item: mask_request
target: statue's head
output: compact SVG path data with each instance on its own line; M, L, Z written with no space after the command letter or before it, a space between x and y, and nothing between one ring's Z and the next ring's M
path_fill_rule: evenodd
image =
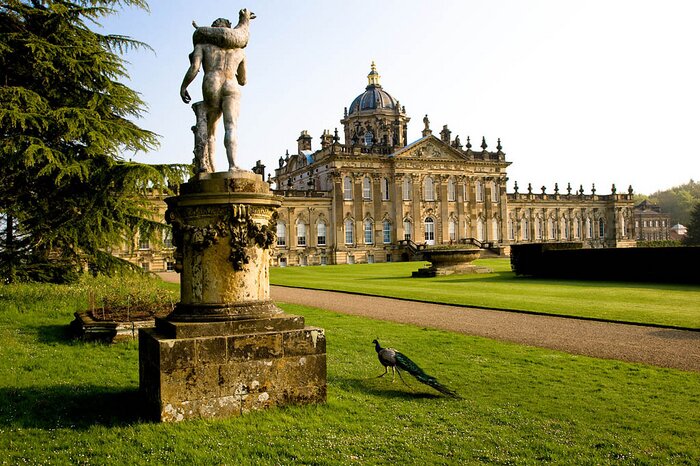
M226 27L231 28L232 26L231 22L228 20L224 18L218 18L213 22L211 26L214 27Z
M253 12L248 10L249 9L244 8L239 11L239 22L243 22L245 20L249 20L254 19L257 17L256 16Z

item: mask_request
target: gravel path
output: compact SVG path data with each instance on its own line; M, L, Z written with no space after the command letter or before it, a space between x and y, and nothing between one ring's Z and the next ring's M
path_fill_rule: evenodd
M645 326L591 321L570 318L534 315L510 312L469 308L448 305L423 303L387 298L276 286L271 286L272 299L281 302L298 304L325 309L337 312L452 331L495 339L596 357L643 363L664 367L700 372L700 332L659 328Z

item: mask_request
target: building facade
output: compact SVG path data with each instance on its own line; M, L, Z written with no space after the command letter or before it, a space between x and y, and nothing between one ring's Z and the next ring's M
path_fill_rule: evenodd
M635 206L634 211L636 239L640 241L663 241L671 239L670 222L670 216L662 212L659 206L645 200Z
M561 192L556 184L553 192L534 193L531 187L521 194L516 184L513 194L506 192L508 162L499 139L494 151L489 149L484 137L476 148L468 137L464 144L445 125L438 135L433 134L427 114L423 119L422 138L409 144L407 140L408 117L404 106L381 87L379 75L373 63L366 89L346 108L340 121L343 131L343 142L337 131L325 130L320 138L320 149L312 151L312 136L303 130L297 141L297 154L281 156L274 176L275 192L284 198L277 219L278 242L275 263L279 265L312 265L409 260L417 245L473 244L507 255L510 245L526 242L582 242L585 247L634 247L636 237L631 188L623 193L597 194L594 186L589 194L568 187Z

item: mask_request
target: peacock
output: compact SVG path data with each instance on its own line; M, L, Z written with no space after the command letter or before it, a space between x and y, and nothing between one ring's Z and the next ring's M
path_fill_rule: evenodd
M377 339L373 340L380 363L384 366L385 372L377 377L382 377L388 373L388 368L391 367L392 371L392 383L395 379L395 374L398 373L402 382L408 386L401 374L401 370L408 372L420 382L427 385L444 394L455 398L459 398L458 393L439 383L436 378L425 373L418 365L405 355L393 348L382 348Z

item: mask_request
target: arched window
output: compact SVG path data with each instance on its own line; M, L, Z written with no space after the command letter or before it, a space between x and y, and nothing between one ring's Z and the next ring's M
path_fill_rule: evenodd
M382 200L386 201L390 200L390 183L388 178L382 178L381 191L382 189Z
M508 219L507 228L508 239L511 240L515 240L515 234L514 223L512 219Z
M319 221L317 225L317 245L321 246L326 245L326 225L324 221Z
M564 240L569 240L570 238L570 224L569 219L565 218L562 218L561 221L560 230L562 234Z
M373 142L373 135L371 131L367 131L364 135L364 142L365 146L371 146Z
M305 246L306 244L306 225L302 222L304 221L299 220L296 225L297 231L297 245L300 246Z
M479 202L483 202L484 200L484 187L482 182L481 181L477 181L475 182L476 194L476 201Z
M352 191L353 185L352 180L349 176L345 176L347 177L344 177L343 186L343 194L344 200L351 200L353 199L353 195Z
M363 188L362 193L363 199L367 199L365 200L371 199L371 189L372 191L371 179L367 176L366 175L363 179Z
M586 224L585 230L586 232L586 238L588 239L592 239L593 237L593 226L590 218L586 218L585 224Z
M433 201L435 200L434 189L434 183L432 177L428 176L426 176L424 180L424 193L423 193L425 202L426 201Z
M408 177L404 177L403 182L402 188L403 200L411 200L412 194L411 196L412 188L412 182L411 178L407 176Z
M456 183L454 177L450 177L448 180L448 194L447 192L448 201L455 201L456 193Z
M456 239L457 221L453 218L452 217L449 221L448 226L448 232L449 240L452 241L456 241Z
M543 220L539 217L535 219L535 239L540 240L542 239L543 235Z
M479 241L484 241L485 239L485 226L484 222L482 218L478 218L477 223L477 238L475 238Z
M345 222L345 244L353 244L354 236L354 224L352 220L350 219L346 219Z
M500 195L499 190L499 185L492 181L491 186L491 202L494 203L498 203Z
M492 223L491 227L492 231L491 239L494 241L499 241L500 239L500 228L498 219L494 218L493 218L491 223Z
M604 239L605 237L605 222L603 218L600 218L598 222L598 226L599 238Z
M281 222L278 222L277 225L276 229L277 239L277 245L282 247L286 246L286 227L285 223Z
M530 240L530 223L528 219L527 218L523 218L522 223L522 239L526 241Z
M627 225L626 220L624 214L621 214L620 217L620 223L622 235L623 237L627 237L628 234L627 229Z
M557 238L556 237L556 224L552 218L551 217L547 219L548 233L548 239L552 240Z
M574 221L574 238L579 239L581 238L581 219L577 217Z
M409 220L404 220L403 224L404 234L404 240L408 241L412 239L412 222Z
M364 243L367 244L373 244L373 223L371 219L366 219L364 222Z
M383 244L387 244L391 243L391 224L388 220L384 220L383 223Z
M424 222L425 229L424 238L426 243L430 245L435 244L435 230L434 221L431 217L427 217Z

